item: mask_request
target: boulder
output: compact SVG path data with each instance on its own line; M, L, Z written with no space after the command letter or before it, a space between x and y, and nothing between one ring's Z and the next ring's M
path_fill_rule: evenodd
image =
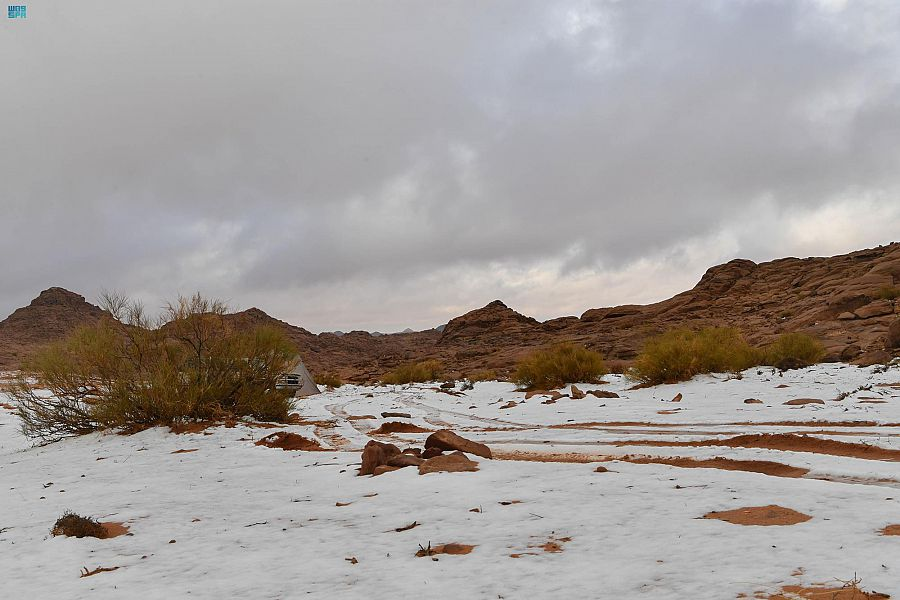
M422 449L414 447L410 447L403 450L402 453L412 455L417 457L421 457L422 453Z
M900 348L900 319L895 319L889 326L887 337L887 349L896 349Z
M408 454L401 453L390 457L389 457L386 464L388 466L401 468L409 466L418 466L424 462L424 459Z
M395 471L399 469L399 467L392 466L388 465L380 465L375 468L372 474L373 476L377 476L388 472Z
M883 316L893 314L894 310L893 304L889 300L883 299L885 300L878 300L856 309L853 313L861 319L866 319L879 316Z
M469 459L462 452L456 451L450 454L434 457L424 461L419 466L419 475L436 472L469 472L478 470L478 463Z
M763 404L763 401L759 399L749 398L750 399L745 399L743 402L746 404Z
M424 459L429 459L443 454L443 450L439 448L435 447L430 447L432 448L427 448L421 453L420 457Z
M681 401L683 398L682 392L681 394L680 392L676 394L676 396L670 401L673 402L681 402Z
M428 437L425 442L425 446L426 450L430 448L437 448L448 451L456 450L490 459L492 456L490 448L483 444L466 439L456 434L449 430L439 430Z
M586 392L598 398L617 398L621 397L616 393L602 390L594 390Z
M377 467L387 464L389 458L400 453L399 448L392 444L371 440L365 446L362 453L362 463L358 475L367 475L374 474Z
M841 352L839 357L841 361L845 362L849 362L857 357L862 353L862 349L859 345L851 344L844 348Z
M570 390L570 395L572 399L583 399L586 394L573 384Z
M841 312L837 317L838 320L853 320L857 318L856 314L852 312Z
M391 418L389 417L398 418L411 418L411 415L409 413L397 412L382 412L381 415L384 418Z

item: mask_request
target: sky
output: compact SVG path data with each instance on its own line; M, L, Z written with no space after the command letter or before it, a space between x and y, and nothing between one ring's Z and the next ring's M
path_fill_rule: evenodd
M581 313L588 308L661 300L693 286L708 267L739 257L762 261L788 256L826 256L900 240L900 3L869 1L498 1L159 1L26 1L27 19L3 19L0 37L0 319L50 286L62 286L95 301L102 290L123 291L153 308L180 294L200 292L243 310L252 306L313 331L427 329L496 299L539 320Z

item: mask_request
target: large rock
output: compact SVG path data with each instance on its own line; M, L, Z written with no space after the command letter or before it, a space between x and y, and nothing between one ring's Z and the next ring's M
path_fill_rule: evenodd
M887 337L887 349L900 349L900 319L895 319L889 327Z
M401 468L411 466L420 466L424 461L424 459L408 454L402 453L388 457L386 465L388 466Z
M483 444L466 439L456 434L449 430L439 430L428 437L425 442L425 448L436 448L448 451L455 450L491 459L492 455L490 448Z
M457 451L450 454L434 457L424 461L419 467L419 475L436 472L469 472L478 470L478 463L467 458L462 452Z
M579 389L576 385L572 384L571 386L570 393L572 399L582 399L585 397L585 393Z
M392 444L371 440L365 446L362 453L362 462L358 475L368 475L375 474L376 468L387 464L390 458L401 453L398 447Z
M883 316L893 314L894 310L893 304L888 300L878 300L857 309L853 312L861 319L866 319L879 316Z

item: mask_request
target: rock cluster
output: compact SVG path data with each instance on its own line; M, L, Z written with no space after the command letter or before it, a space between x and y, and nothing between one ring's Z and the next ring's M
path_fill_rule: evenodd
M478 463L468 458L465 453L473 454L480 457L491 459L491 451L487 446L462 437L448 430L441 430L430 435L426 440L424 449L412 447L401 451L396 445L372 440L367 443L362 452L362 460L358 475L377 475L411 466L418 467L419 474L438 472L461 472L478 470Z

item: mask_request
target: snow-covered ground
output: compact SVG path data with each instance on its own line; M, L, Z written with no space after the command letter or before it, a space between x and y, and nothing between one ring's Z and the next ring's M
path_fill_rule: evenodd
M131 436L96 434L35 448L20 435L13 411L0 408L0 560L0 598L506 598L725 599L758 592L776 593L785 584L833 583L859 577L864 588L900 596L900 536L879 535L884 526L900 523L900 461L748 447L664 445L758 433L797 433L900 450L900 384L900 368L881 373L844 365L823 365L779 376L768 369L746 371L741 379L707 375L686 383L635 390L622 376L607 376L608 384L578 387L618 392L621 398L561 399L546 405L547 396L525 397L509 383L485 382L457 397L428 386L346 387L301 401L297 411L308 424L282 428L315 439L332 450L320 452L282 451L253 444L274 430L238 425L179 435L157 427ZM384 421L410 422L427 429L449 428L466 437L489 444L498 460L479 459L479 472L419 474L413 467L375 477L358 477L359 450ZM614 461L626 455L767 460L811 470L804 477L781 477L749 472ZM105 540L51 537L50 527L66 508L105 521L124 521L132 534ZM776 504L812 516L808 522L787 526L745 526L701 518L707 512ZM415 557L416 550L429 544L457 543L476 545L471 554ZM393 434L376 439L420 447L427 434ZM81 568L120 568L80 579ZM820 399L824 404L784 405L797 398ZM410 413L411 418L381 418L382 411ZM540 547L555 540L558 553Z

